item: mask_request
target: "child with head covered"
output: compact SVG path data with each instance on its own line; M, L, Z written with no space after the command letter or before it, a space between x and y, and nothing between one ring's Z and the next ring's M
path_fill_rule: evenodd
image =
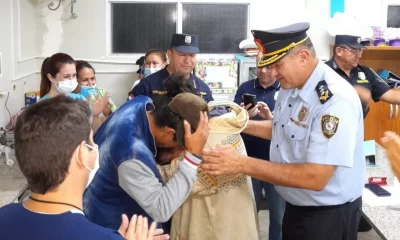
M179 209L173 214L171 226L171 239L187 240L222 239L258 239L258 222L250 178L242 174L214 177L209 175L198 167L198 177L189 196ZM189 81L184 81L182 74L173 74L165 82L168 94L178 94L174 101L170 102L169 107L172 111L186 119L192 126L196 126L198 119L197 114L208 107L209 113L209 134L205 148L211 148L221 144L230 144L243 154L247 154L240 133L246 126L248 119L247 111L232 102L226 101L217 102L213 101L207 104L204 100L200 99L197 103L186 101L186 94L191 93L196 94L196 90ZM179 162L185 159L183 154L171 161L172 156L176 155L177 149L159 154L158 167L165 184L171 178L178 167ZM176 131L177 142L184 146L183 120Z

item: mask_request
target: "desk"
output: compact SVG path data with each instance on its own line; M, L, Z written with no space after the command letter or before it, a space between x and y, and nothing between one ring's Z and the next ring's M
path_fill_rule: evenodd
M400 240L400 205L396 206L388 206L370 207L367 203L363 201L363 214L373 227L381 238L385 240ZM376 176L384 176L388 177L388 185L393 185L394 177L389 164L386 157L385 151L380 145L376 144L376 166L367 166L365 178L365 183L369 177Z
M18 198L27 188L27 181L21 172L19 168L17 163L15 161L14 166L10 167L5 164L0 165L0 207L12 202L18 202Z

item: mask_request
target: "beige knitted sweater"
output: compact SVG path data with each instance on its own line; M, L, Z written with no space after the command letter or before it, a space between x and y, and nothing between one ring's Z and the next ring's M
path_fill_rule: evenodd
M198 171L198 178L188 198L175 213L172 218L171 239L178 240L221 240L244 239L249 240L258 239L258 220L251 183L250 177L240 174L214 177L209 175L199 168ZM210 119L209 121L210 133L207 141L206 148L212 148L218 145L225 144L230 144L235 147L237 151L244 155L247 155L243 141L240 134L246 126L249 118L246 110L232 102L224 101L213 101L208 104L210 111L217 106L225 106L231 108L230 112L224 114ZM183 157L182 156L173 160L170 165L158 166L164 182L168 182L177 168L179 162Z

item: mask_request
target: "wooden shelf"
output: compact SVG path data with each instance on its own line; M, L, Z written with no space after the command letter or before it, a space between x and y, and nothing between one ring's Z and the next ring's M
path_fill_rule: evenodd
M378 46L367 46L367 48L363 51L400 51L400 47L394 46L382 46L384 47Z
M365 50L364 48L364 52L367 51L400 51L400 46L381 46L383 47L379 46L367 46ZM332 53L333 47L333 45L330 45L330 50Z

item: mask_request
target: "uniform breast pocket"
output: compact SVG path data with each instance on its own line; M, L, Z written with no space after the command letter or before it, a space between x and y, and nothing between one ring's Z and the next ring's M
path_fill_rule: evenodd
M294 159L293 158L294 162L299 162L297 163L305 162L305 158L307 150L307 146L308 138L307 134L309 129L305 126L300 126L296 124L293 122L289 122L286 127L285 130L285 138L289 145L290 145L290 149L292 150Z

